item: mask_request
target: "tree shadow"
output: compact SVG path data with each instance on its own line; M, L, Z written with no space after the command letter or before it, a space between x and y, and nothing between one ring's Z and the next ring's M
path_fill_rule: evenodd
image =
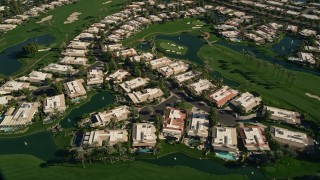
M0 180L6 180L6 179L3 174L2 170L0 168Z

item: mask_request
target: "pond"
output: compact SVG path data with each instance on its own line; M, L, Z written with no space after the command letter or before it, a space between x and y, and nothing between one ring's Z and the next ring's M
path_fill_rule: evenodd
M114 103L114 96L108 92L106 91L101 91L93 96L90 101L75 109L71 111L71 113L62 120L61 121L60 123L63 128L69 128L73 127L75 123L79 120L80 120L82 115L88 113L88 114L98 110Z
M140 161L146 162L161 166L184 166L188 167L204 172L211 174L220 175L234 174L238 174L243 175L251 179L257 179L261 180L264 179L268 179L268 178L264 176L260 169L255 168L250 166L244 167L238 165L232 164L225 164L220 161L216 160L212 160L204 159L202 160L194 158L191 157L181 153L173 153L175 154L170 154L159 158L157 159L140 159Z
M49 45L54 42L54 38L50 35L46 34L47 35L43 35L35 37L29 38L26 40L20 43L9 47L0 53L0 74L9 75L10 75L16 72L21 68L22 64L18 59L17 57L22 51L23 46L31 42L36 42L40 45L44 45L45 46Z

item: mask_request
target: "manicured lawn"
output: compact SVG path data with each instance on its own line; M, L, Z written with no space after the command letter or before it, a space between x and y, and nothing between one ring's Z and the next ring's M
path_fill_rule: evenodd
M34 180L39 179L101 179L133 179L131 180L140 179L211 179L245 179L244 176L231 175L225 176L216 176L201 172L190 168L178 166L176 167L166 167L153 165L148 163L136 162L121 162L113 164L100 164L96 163L92 164L86 163L86 168L84 169L81 164L65 164L58 166L54 166L43 168L39 165L44 162L32 156L26 155L2 155L0 158L0 179L5 179L9 180L13 179L17 180L22 179L26 180L30 179Z
M188 31L192 31L192 29L193 25L191 23L187 24L188 22L192 22L196 19L179 19L175 21L170 21L165 23L159 24L153 24L139 32L137 34L130 38L126 39L122 42L123 45L131 47L134 47L139 44L139 41L144 40L148 40L154 36L158 34L175 34Z
M54 142L57 146L59 149L63 149L67 146L71 144L71 141L73 137L73 134L71 134L71 130L73 129L65 129L64 131L60 132L58 132L52 137Z
M263 68L262 64L259 70L257 67L258 61L254 59L252 63L247 63L241 53L233 51L228 48L214 44L213 46L206 45L202 47L198 53L199 57L204 60L208 60L209 65L215 70L221 73L223 77L224 77L237 82L241 84L240 89L244 91L255 91L261 94L265 103L269 105L296 110L309 115L309 119L320 121L319 101L308 97L304 94L308 92L317 95L319 94L320 84L314 82L320 82L320 77L308 73L293 71L286 69L287 72L292 72L298 75L291 88L291 78L287 83L287 74L285 73L282 77L278 75L278 71L273 73L275 67L268 62L268 68Z
M157 46L160 50L165 52L168 53L183 55L187 52L188 48L184 46L177 44L175 42L168 40L164 40L158 39L160 40L157 40L156 44Z
M319 174L320 170L320 162L317 163L304 161L302 160L298 160L290 158L288 158L282 160L278 163L272 166L267 166L263 168L264 173L268 176L271 177L291 177L308 175L312 175Z
M0 42L0 51L2 51L6 48L21 42L28 38L37 36L45 34L50 34L55 38L55 42L49 46L56 49L64 42L65 43L69 41L84 30L88 26L102 18L108 15L118 11L122 6L123 0L112 1L111 3L107 4L103 4L106 0L78 0L75 4L71 4L59 7L42 15L38 17L29 19L28 21L19 26L15 29L5 34L2 38ZM37 56L39 57L26 60L22 59L20 60L24 63L22 67L18 72L22 72L30 68L30 65L34 65L35 62L43 56ZM82 13L78 18L78 20L70 24L64 24L64 21L74 12L78 12ZM54 15L50 23L46 22L41 24L35 23L45 17L49 15ZM57 51L55 51L55 60L58 60L57 56L59 55ZM46 55L50 52L45 52Z

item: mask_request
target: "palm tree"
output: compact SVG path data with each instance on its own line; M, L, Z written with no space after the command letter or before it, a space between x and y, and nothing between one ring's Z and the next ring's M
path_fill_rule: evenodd
M85 161L85 153L86 153L84 149L81 147L79 147L74 150L76 150L77 158L77 159L81 160L83 168L86 168L84 163Z

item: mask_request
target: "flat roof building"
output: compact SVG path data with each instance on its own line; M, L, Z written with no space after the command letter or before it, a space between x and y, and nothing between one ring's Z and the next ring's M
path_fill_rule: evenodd
M104 81L104 74L102 70L94 69L90 69L89 71L88 69L87 76L87 83L88 87L90 85L101 85Z
M71 74L75 73L76 70L71 66L67 65L62 65L54 63L51 63L43 69L44 71L56 73L65 74L69 74L69 73Z
M64 112L66 109L65 98L64 94L59 94L61 95L52 96L54 97L49 97L45 98L44 102L43 103L43 112L47 114L51 113L60 112Z
M71 41L71 42L68 46L68 48L76 49L81 50L86 50L89 46L91 43L87 42L75 41Z
M65 83L64 82L64 87L66 91L66 93L70 98L74 98L86 95L86 91L83 85L84 81L83 79L78 79L73 81Z
M240 132L239 133L244 145L247 150L252 151L259 151L270 150L268 143L263 131L260 127L256 126L248 126L250 127L246 127L240 128Z
M7 105L9 102L13 97L14 96L0 96L0 105Z
M174 80L178 83L180 84L184 82L194 78L200 75L202 73L195 71L191 71L178 75L174 76Z
M210 94L206 97L209 101L214 103L217 107L221 107L223 106L232 99L236 96L237 96L238 92L236 90L232 89L227 86L223 86L223 87L217 90Z
M64 64L79 65L83 65L83 66L87 65L87 63L88 59L84 57L78 57L67 56L63 57L60 61L60 63Z
M154 147L156 144L156 140L157 138L155 132L156 134L156 129L154 125L150 123L134 123L133 126L132 135L133 143L132 141L132 146L136 148L143 147Z
M189 65L183 62L184 61L179 61L168 65L169 66L165 66L158 69L158 72L162 74L163 76L168 77L172 75L178 74L184 72L188 70Z
M62 51L62 55L66 56L79 57L85 57L87 52L87 50L71 49L66 49L63 53Z
M120 88L121 86L125 91L126 92L128 93L137 88L145 85L149 82L150 79L149 78L145 78L139 77L128 81L126 81L120 84Z
M186 118L186 114L181 111L181 110L170 107L167 107L165 111L166 111L164 118L163 129L162 134L165 136L174 137L178 140L181 138L184 132L184 126Z
M25 80L29 81L30 82L38 83L43 82L47 79L52 79L52 74L48 73L45 73L37 71L32 71Z
M102 112L98 112L95 116L95 117L97 121L98 122L94 123L94 126L103 126L107 125L113 118L116 121L120 121L127 120L129 115L131 114L131 113L128 106L121 106Z
M208 136L209 125L208 114L205 112L201 110L196 110L196 108L193 108L191 117L189 120L189 125L187 128L187 135L189 136L196 137L207 138Z
M236 128L224 127L214 127L213 131L212 132L212 145L215 151L238 152L237 143L237 133Z
M208 90L209 90L215 86L208 80L206 79L201 79L195 83L191 84L187 86L188 88L194 95L199 96L200 96L203 91Z
M264 106L263 110L265 114L268 110L270 113L270 119L273 120L278 121L289 124L301 124L300 115L298 112L291 111L274 107L268 106Z
M258 106L259 105L260 105L262 99L260 98L262 97L256 97L250 93L248 92L244 92L246 93L243 93L238 97L231 101L231 105L232 104L237 107L238 107L244 111L246 113L250 112L253 108Z
M116 83L119 83L123 81L123 79L124 79L128 76L130 76L130 73L127 71L123 69L118 69L117 71L109 75L106 79L108 81L112 80Z
M161 57L163 58L159 58L145 63L147 64L147 65L151 67L151 69L156 69L167 65L172 64L172 60L166 57Z
M304 133L294 131L290 131L290 130L273 126L271 128L271 134L273 135L274 139L281 143L282 144L287 144L290 146L296 147L299 148L303 148L306 146L310 146L314 144L313 140Z
M153 101L155 99L162 97L164 94L160 88L149 88L142 91L136 91L128 94L129 97L134 104L137 104L148 101Z
M5 83L5 84L0 87L0 94L8 94L12 92L13 91L21 90L25 88L29 88L30 87L30 83L20 82L16 81L12 80L14 81L9 81Z
M21 127L26 126L32 124L32 120L34 116L38 111L39 104L37 103L27 103L25 102L20 105L18 109L13 108L8 110L11 113L6 113L6 115L3 120L0 124L0 127Z
M101 146L102 146L105 144L107 144L111 146L115 145L115 144L128 141L128 133L126 129L120 129L116 130L99 130L88 132L85 133L83 139L82 145Z

